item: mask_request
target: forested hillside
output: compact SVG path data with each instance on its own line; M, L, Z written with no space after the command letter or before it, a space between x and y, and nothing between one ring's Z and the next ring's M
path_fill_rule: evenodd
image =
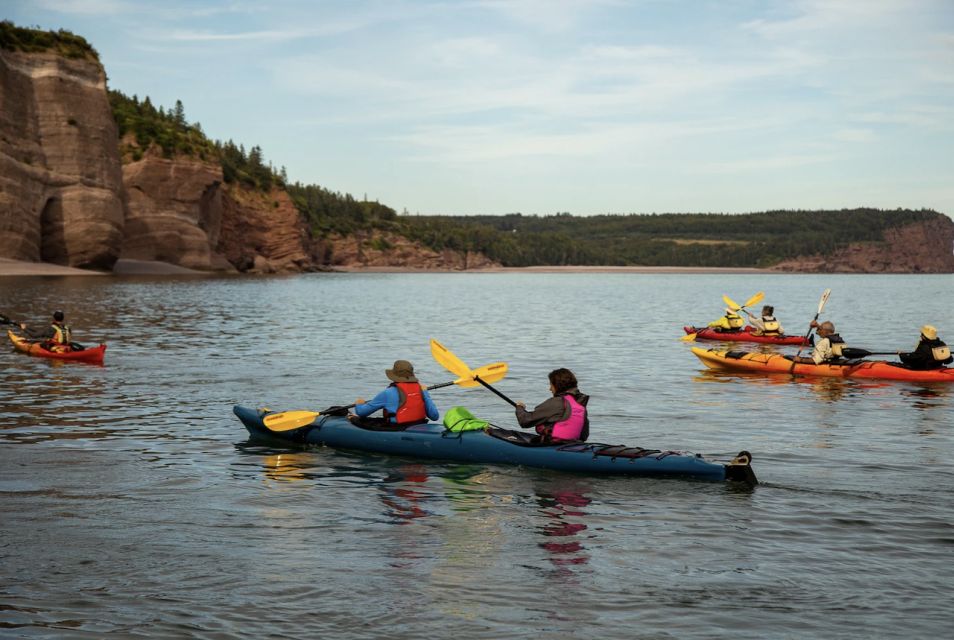
M546 216L513 214L502 216L426 216L405 218L409 236L431 247L479 251L507 266L554 265L618 265L766 267L797 256L829 253L856 242L881 242L887 229L944 217L935 211L855 209L836 211L776 211L738 215L720 214L675 214L574 216L566 213Z

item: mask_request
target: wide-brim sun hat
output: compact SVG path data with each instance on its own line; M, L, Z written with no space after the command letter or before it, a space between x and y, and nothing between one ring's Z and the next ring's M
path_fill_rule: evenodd
M414 374L413 366L409 361L403 360L397 360L391 369L386 369L386 376L391 380L395 382L418 382L418 380Z
M937 339L937 330L934 326L930 325L924 325L921 329L921 333L926 339L933 340Z

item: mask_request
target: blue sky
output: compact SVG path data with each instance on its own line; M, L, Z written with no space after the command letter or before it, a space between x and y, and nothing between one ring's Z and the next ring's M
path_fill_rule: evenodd
M0 16L23 26L70 30L87 38L99 52L112 87L168 107L181 98L189 121L198 121L211 137L263 148L266 159L286 168L290 178L379 201L403 212L429 214L728 212L868 206L930 208L954 215L954 0L639 0L285 1L0 0Z

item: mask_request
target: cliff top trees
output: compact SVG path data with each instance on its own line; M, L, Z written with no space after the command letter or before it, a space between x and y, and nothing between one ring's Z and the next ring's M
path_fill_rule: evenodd
M8 20L0 21L0 49L33 53L51 51L70 59L88 59L98 62L99 58L97 51L82 37L62 29L55 31L45 31L18 27Z

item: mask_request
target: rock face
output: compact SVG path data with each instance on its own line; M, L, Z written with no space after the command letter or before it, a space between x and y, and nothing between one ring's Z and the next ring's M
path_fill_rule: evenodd
M827 256L807 256L785 261L774 266L774 270L794 272L861 273L954 273L954 221L942 215L932 220L885 230L883 243L855 243Z
M429 270L459 270L489 268L502 266L479 253L469 252L465 253L449 250L437 252L399 235L375 230L347 237L335 236L326 241L321 257L331 267L366 268L390 267Z
M117 130L107 98L105 72L97 61L86 59L67 59L51 53L23 53L0 50L0 255L17 260L50 262L76 267L110 269L119 255L124 221L121 166L117 141Z
M284 190L273 189L268 193L253 191L234 185L229 185L222 195L222 207L221 224L217 241L214 245L217 252L239 271L261 273L296 272L315 269L315 261L311 254L311 243L308 231L297 208Z
M127 211L121 257L125 259L168 262L185 268L201 270L232 269L224 257L213 252L213 247L218 243L223 211L222 196L222 171L220 165L186 158L168 159L147 153L145 158L123 166L123 181L125 186Z

